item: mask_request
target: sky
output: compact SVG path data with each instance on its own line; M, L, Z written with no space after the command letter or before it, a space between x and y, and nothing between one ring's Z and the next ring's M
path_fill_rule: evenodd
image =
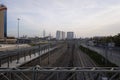
M115 35L118 33L120 33L120 0L0 0L0 4L1 3L7 6L7 15L8 35L11 36L17 36L17 26L18 22L17 18L20 18L20 22L19 20L20 26L20 36L25 35L27 35L31 37L36 36L42 36L43 34L43 30L45 30L47 36L48 35L50 34L55 37L56 33L57 30L66 31L64 32L72 31L75 33L76 37L85 37L100 36Z

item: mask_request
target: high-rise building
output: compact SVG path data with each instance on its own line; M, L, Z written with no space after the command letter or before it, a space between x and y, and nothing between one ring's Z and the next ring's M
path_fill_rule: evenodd
M66 32L62 31L62 39L65 40L65 33Z
M61 31L57 31L56 34L56 40L64 40L65 38L65 32Z
M67 32L67 39L73 39L74 37L74 32Z
M5 39L3 38L7 37L7 7L4 5L0 4L0 39Z
M43 37L47 36L46 35L46 33L44 29L43 31Z
M61 31L57 31L56 34L56 40L61 40L62 36L61 38Z

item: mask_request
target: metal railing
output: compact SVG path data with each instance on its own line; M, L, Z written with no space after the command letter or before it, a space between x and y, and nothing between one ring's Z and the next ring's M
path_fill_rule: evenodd
M45 67L35 66L37 67L21 68L23 67L17 68L0 68L0 80L52 80L50 79L55 80L63 80L62 78L65 77L64 80L87 80L91 80L90 77L88 79L84 78L85 76L84 74L86 73L88 75L92 75L92 80L120 80L120 67Z

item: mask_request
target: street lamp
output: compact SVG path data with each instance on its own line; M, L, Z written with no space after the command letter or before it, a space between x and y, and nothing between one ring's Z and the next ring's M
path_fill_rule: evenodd
M41 67L41 47L39 43L39 53L40 65Z
M18 40L19 38L19 24L20 18L16 19L18 20ZM19 42L18 41L18 43L19 43Z
M18 50L17 59L17 63L19 63L19 24L20 18L16 19L18 20L18 42L17 40Z

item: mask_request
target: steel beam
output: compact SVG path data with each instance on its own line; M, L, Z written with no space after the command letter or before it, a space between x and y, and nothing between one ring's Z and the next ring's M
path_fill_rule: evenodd
M40 72L116 72L120 73L120 67L34 67L24 68L20 67L22 68L0 68L0 72L29 72L27 71L31 72L35 71ZM37 68L37 70L32 70L35 68Z

